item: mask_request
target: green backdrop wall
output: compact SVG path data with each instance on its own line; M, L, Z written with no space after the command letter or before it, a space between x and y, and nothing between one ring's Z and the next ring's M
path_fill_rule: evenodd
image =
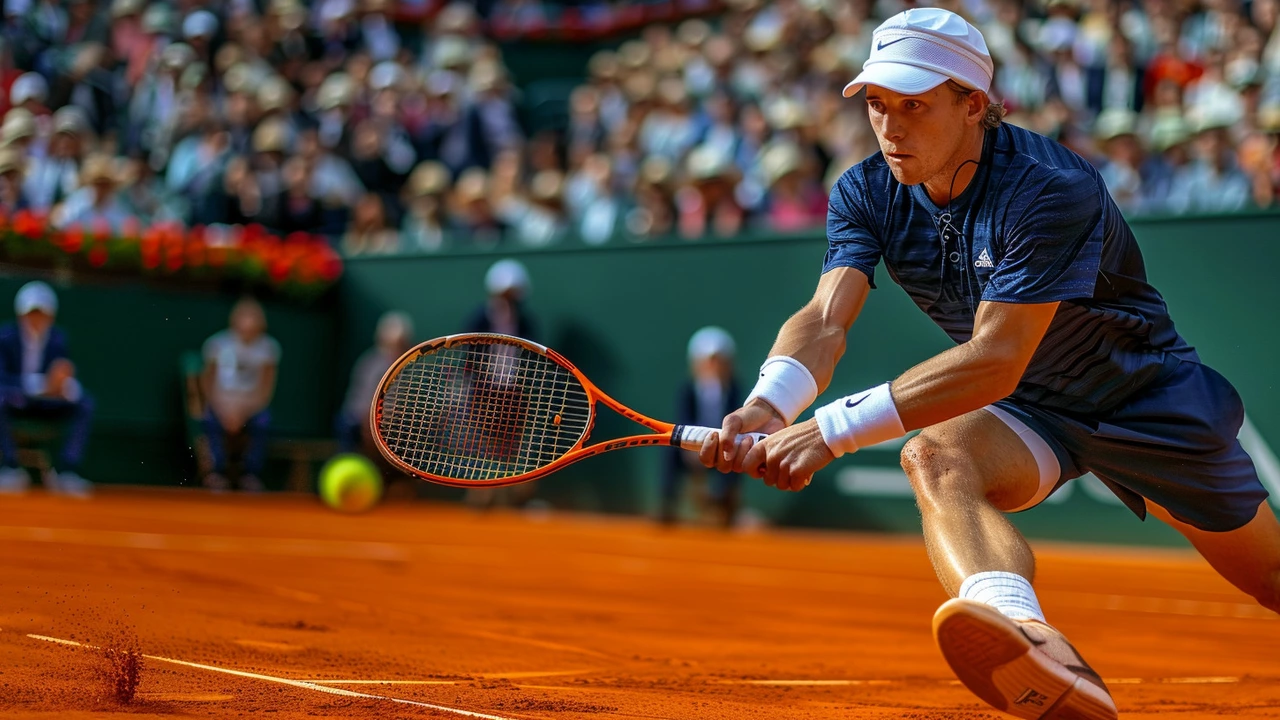
M236 295L125 281L68 283L45 277L58 290L60 305L57 323L69 334L71 355L83 384L96 402L96 419L83 470L86 476L97 482L147 484L190 484L193 479L184 426L179 359L184 351L200 349L206 337L225 327ZM269 331L284 347L272 420L277 434L291 436L325 436L329 435L339 373L335 356L339 328L330 304L303 306L266 300ZM0 276L0 297L10 298L29 277L12 270ZM0 317L12 317L10 305L0 312Z
M355 259L350 262L341 297L341 321L349 330L340 364L348 368L383 309L400 308L413 314L422 339L455 332L483 300L483 273L498 256L516 256L526 264L534 281L529 306L541 324L541 341L563 352L611 396L657 419L672 416L677 384L685 374L685 343L692 332L707 324L722 325L738 339L740 377L749 381L783 320L812 295L826 244L820 235L585 247L569 245L541 251L479 252L409 257ZM1266 441L1280 442L1280 393L1275 384L1274 358L1280 346L1275 321L1280 289L1272 277L1280 263L1280 214L1135 221L1152 281L1165 294L1178 327L1203 356L1236 384L1248 404L1247 444L1280 497L1280 471ZM779 493L748 482L747 502L774 521L793 525L902 530L918 528L918 518L897 463L897 447L877 447L833 464L802 494ZM889 379L950 343L883 274L850 338L849 349L837 373L832 396ZM651 512L656 504L662 448L643 448L594 458L543 482L539 492L558 504L612 512ZM1175 542L1174 533L1153 521L1141 524L1095 480L1086 479L1061 490L1049 503L1014 519L1033 536L1151 542ZM627 432L628 423L606 413L596 433Z

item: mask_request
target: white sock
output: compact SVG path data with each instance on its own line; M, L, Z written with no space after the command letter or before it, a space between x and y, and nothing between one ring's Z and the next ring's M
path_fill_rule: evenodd
M964 598L992 606L1007 617L1017 620L1033 619L1042 622L1046 622L1043 613L1031 584L1027 579L1017 574L991 571L974 574L963 581L958 596Z

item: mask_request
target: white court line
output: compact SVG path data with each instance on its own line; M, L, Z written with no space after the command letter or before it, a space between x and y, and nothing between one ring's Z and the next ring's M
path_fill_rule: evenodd
M308 682L230 669L158 656L143 654L142 658L247 678L282 684L345 697L379 700L400 704L427 708L473 718L480 718L484 720L515 720L511 718L475 712L434 704L329 687ZM98 649L94 646L80 643L75 641L34 634L26 634L30 638L70 646Z

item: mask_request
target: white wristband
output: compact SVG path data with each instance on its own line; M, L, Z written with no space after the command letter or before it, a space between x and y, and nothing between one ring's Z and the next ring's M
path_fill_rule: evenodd
M749 395L746 402L759 398L774 408L784 419L788 426L816 399L818 390L817 385L810 371L803 364L791 357L781 355L768 358L761 366L759 379L755 387Z
M824 440L835 457L905 435L905 431L892 396L888 382L874 388L854 394L818 408L815 412L815 418Z

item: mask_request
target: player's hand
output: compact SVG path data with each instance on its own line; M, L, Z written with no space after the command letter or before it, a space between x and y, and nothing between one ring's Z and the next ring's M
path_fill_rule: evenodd
M783 490L798 491L809 485L813 475L836 458L827 445L815 420L809 420L778 431L757 443L748 451L742 461L742 469L753 477L764 479L765 484Z
M754 442L750 437L738 439L740 433L748 432L773 433L785 427L785 422L770 405L757 398L724 418L721 431L708 437L699 453L699 459L706 466L725 473L742 471L741 461Z

